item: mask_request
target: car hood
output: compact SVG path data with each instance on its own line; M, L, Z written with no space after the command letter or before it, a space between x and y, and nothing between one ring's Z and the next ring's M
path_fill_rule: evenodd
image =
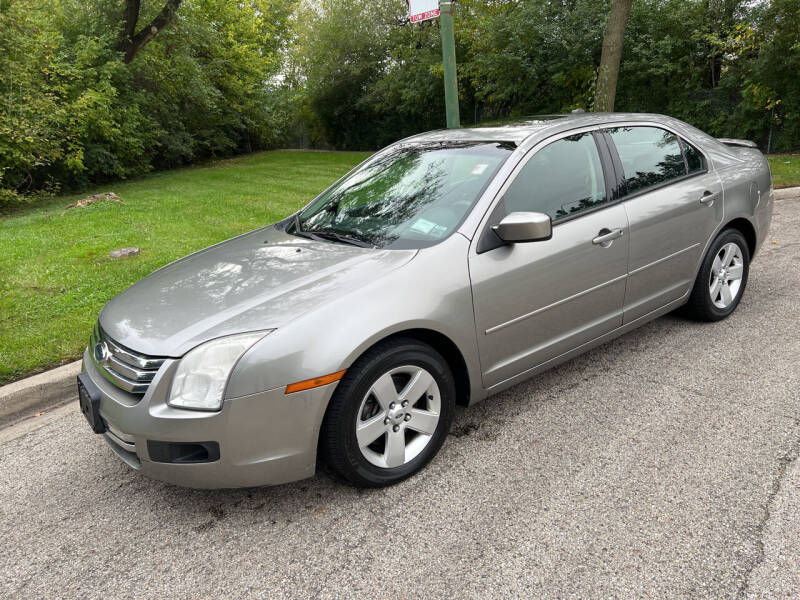
M181 356L198 344L220 336L256 330L278 328L331 299L346 294L408 262L415 256L417 250L387 250L363 248L336 243L310 240L290 235L270 226L210 247L163 267L112 299L100 314L100 325L109 337L134 351L153 356Z

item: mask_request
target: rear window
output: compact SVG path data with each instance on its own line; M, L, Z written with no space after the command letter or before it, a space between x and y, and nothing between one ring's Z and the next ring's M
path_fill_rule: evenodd
M699 150L681 138L682 144L686 158L689 173L691 174L701 172L706 170L705 160Z
M608 131L615 145L622 163L627 193L632 194L670 181L684 176L688 173L679 141L675 135L663 129L652 127L615 127Z

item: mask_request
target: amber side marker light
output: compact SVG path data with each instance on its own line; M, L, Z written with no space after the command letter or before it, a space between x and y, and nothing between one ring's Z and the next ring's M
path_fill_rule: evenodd
M341 370L341 371L331 374L315 378L289 384L286 388L285 393L286 394L302 391L319 387L338 381L344 376L346 370Z

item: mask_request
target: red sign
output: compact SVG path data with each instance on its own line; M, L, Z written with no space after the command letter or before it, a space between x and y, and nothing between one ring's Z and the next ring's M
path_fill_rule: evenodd
M409 16L412 23L420 22L438 17L440 15L439 0L409 0Z

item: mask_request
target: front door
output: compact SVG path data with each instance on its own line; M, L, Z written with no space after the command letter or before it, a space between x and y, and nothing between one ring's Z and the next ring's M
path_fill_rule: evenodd
M487 226L495 224L506 214L519 211L543 212L553 219L553 236L546 241L500 245L482 252L480 244L469 260L476 323L484 386L491 387L563 354L620 326L627 274L628 246L628 224L625 209L621 204L609 205L603 165L593 133L583 133L561 138L534 151L529 159L516 170Z

